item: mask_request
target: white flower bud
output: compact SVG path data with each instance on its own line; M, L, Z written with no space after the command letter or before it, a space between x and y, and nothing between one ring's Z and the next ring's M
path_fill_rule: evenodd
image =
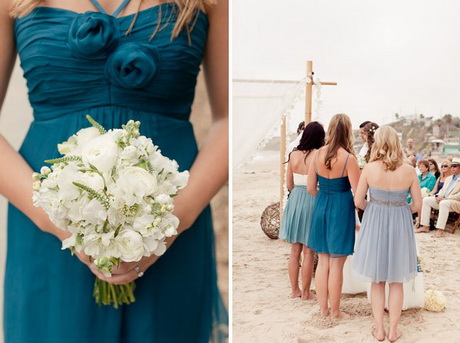
M33 189L36 191L40 190L41 186L41 182L39 181L35 181L33 184Z
M51 169L48 167L45 166L40 169L40 173L45 176L49 175L51 173Z
M32 175L32 179L35 181L37 181L41 179L41 174L36 172L35 171Z

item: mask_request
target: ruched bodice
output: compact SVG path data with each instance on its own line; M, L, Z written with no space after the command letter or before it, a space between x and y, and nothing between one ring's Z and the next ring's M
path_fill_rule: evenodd
M403 206L407 205L407 196L408 190L386 190L374 187L369 187L369 196L370 194L369 202L379 205L388 206Z
M29 90L29 96L36 120L44 120L76 111L81 111L99 106L120 106L182 119L188 119L194 96L194 91L206 41L208 22L204 13L200 11L190 36L191 45L185 30L171 42L171 34L176 21L175 4L165 3L139 12L132 33L125 35L134 18L134 14L117 18L103 13L94 12L78 13L58 8L38 7L28 15L15 21L15 31L17 48ZM153 39L149 40L161 19L160 29Z
M319 175L318 174L319 188L320 192L329 193L337 193L350 192L350 187L351 189L350 183L348 177L330 178L326 178Z

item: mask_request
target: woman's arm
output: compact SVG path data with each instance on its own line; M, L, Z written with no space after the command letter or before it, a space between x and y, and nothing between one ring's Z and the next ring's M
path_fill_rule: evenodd
M308 192L313 196L316 197L317 193L318 193L317 186L317 175L316 171L317 155L319 152L319 150L317 150L310 163L308 174L307 187Z
M412 213L414 213L420 211L422 206L422 198L419 180L415 171L416 170L412 170L413 175L412 176L413 181L410 188L410 192L412 200L410 204L410 208Z
M33 171L19 153L5 140L3 136L0 136L0 172L0 194L26 215L30 219L42 230L53 234L62 240L66 238L69 234L53 225L46 214L42 209L34 207L32 201L32 175ZM9 15L9 1L2 1L0 4L0 42L2 42L2 51L0 55L0 109L3 104L9 82L15 62L16 56L16 51L13 28L14 20Z
M286 186L289 191L292 191L293 187L294 188L293 171L292 173L291 163L289 162L288 164L286 176Z
M356 159L353 155L350 155L348 159L347 167L346 167L349 180L354 194L356 194L357 189L360 176L360 171L359 166Z
M367 204L367 202L365 198L368 188L367 175L369 168L367 164L363 169L361 173L356 191L354 194L354 200L355 206L363 210L364 210Z
M429 194L429 196L433 196L436 193L438 186L440 178L439 177L436 181L436 182L432 190Z
M190 178L187 186L179 192L174 201L175 208L174 213L180 221L178 230L179 234L190 227L202 211L209 203L212 198L227 181L228 175L228 0L218 0L216 5L210 8L207 14L209 22L209 28L204 60L204 71L209 99L212 112L213 121L205 143L201 149L190 171ZM100 278L114 284L126 284L137 278L137 273L132 269L137 265L143 272L157 260L157 256L153 255L135 263L123 263L121 267L114 271L114 276L107 278L92 268ZM168 248L178 236L174 236L165 240Z

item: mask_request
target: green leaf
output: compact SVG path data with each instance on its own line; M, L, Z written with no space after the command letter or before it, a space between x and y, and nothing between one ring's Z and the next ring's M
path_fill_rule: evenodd
M99 131L101 135L105 134L106 132L105 128L97 122L88 114L87 116L86 114L86 119Z
M81 162L82 160L83 159L79 156L65 156L65 157L53 159L43 161L46 163L53 164L54 164L66 162Z

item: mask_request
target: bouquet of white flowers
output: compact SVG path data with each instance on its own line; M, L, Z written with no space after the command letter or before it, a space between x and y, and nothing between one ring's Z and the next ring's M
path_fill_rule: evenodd
M70 248L73 253L82 251L93 259L98 269L106 276L110 276L113 266L118 266L122 262L137 262L144 256L161 255L166 251L165 238L175 235L180 220L172 214L173 208L172 198L186 185L189 175L188 171L178 172L178 163L163 156L157 146L153 145L152 140L140 135L139 130L140 122L130 121L120 129L106 130L89 116L87 117L92 127L82 129L57 147L63 157L44 162L52 164L51 168L42 166L40 173L34 173L34 188L33 199L34 205L43 208L55 225L64 230L69 231L72 235L62 243L62 249ZM94 293L97 303L107 305L113 303L115 308L120 304L136 301L133 294L134 282L126 285L112 285L96 278Z

